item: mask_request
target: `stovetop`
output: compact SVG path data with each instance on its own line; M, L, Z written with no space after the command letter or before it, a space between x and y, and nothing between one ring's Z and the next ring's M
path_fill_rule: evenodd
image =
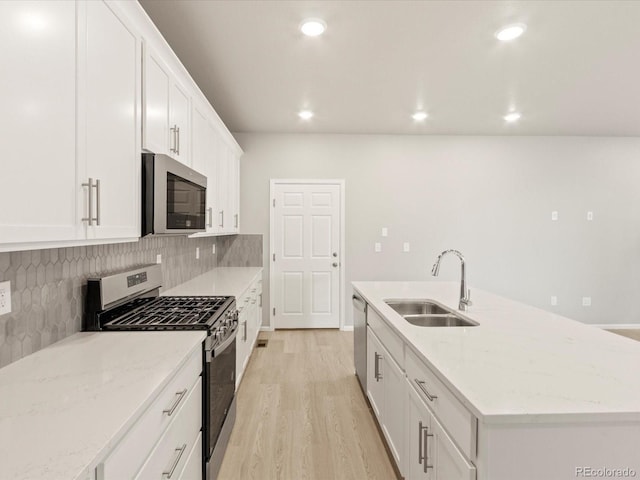
M234 299L233 297L183 296L185 297L165 297L137 298L107 312L101 314L100 324L104 330L205 330L210 329L216 324L223 313L228 310Z

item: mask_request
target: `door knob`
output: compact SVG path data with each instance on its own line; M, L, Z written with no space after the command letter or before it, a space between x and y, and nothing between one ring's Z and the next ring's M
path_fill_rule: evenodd
M337 252L333 252L332 256L335 257L339 256L338 255L338 253Z
M336 262L335 262L331 265L334 267L338 267L338 263Z

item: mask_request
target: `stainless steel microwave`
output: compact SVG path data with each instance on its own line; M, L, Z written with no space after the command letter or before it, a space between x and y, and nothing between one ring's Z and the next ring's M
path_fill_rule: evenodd
M196 233L205 231L207 177L181 163L165 155L149 153L142 153L142 236L166 234L171 235Z

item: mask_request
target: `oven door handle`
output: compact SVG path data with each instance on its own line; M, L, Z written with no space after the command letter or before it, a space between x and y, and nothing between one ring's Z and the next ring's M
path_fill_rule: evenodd
M220 345L214 348L213 353L213 357L217 356L227 348L235 341L237 334L237 328L235 328L232 334Z

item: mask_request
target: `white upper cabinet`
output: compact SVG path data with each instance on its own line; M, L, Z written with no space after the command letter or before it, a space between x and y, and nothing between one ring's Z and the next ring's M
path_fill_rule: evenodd
M2 66L0 77L0 102L2 106L0 125L2 144L0 203L0 242L11 249L11 244L40 241L44 238L51 241L75 240L79 224L76 213L76 138L75 125L76 103L76 3L72 1L59 2L47 1L2 1L0 5L0 59Z
M165 154L187 165L191 166L190 152L191 148L190 127L190 95L187 89L181 85L159 53L158 54L147 42L144 47L144 72L143 76L144 86L143 127L143 148L151 152Z
M86 34L81 37L86 39L86 45L80 47L87 52L81 57L87 62L79 62L79 76L83 87L80 96L80 111L86 114L80 118L79 150L81 157L82 183L86 183L80 204L85 218L92 218L85 221L88 238L97 239L135 237L140 235L140 173L141 169L139 121L141 105L141 42L134 29L125 22L125 17L120 15L104 2L95 1L86 3ZM93 184L89 187L89 178ZM89 202L92 210L89 214Z
M206 210L206 234L217 233L217 227L214 212L217 202L217 190L215 149L214 149L216 133L207 116L207 109L199 106L194 103L192 114L192 164L193 168L207 177Z

